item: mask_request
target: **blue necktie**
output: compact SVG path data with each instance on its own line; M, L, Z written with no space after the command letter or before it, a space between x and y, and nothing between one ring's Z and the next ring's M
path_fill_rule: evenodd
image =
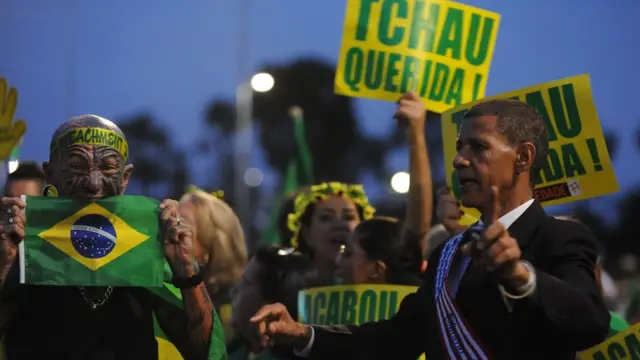
M452 298L455 298L461 281L464 274L471 261L471 257L464 254L460 251L457 251L449 271L448 282L448 287ZM483 225L480 221L473 225L463 234L463 238L459 246L460 246L471 241L477 241L476 236L480 236L483 229Z

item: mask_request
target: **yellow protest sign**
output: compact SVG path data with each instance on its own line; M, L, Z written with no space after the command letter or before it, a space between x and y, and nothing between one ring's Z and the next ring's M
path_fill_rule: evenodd
M402 300L407 295L416 292L417 286L409 286L378 284L362 284L360 285L344 285L320 287L299 291L298 296L298 317L299 321L306 324L325 325L360 325L366 323L390 318L396 313Z
M416 91L432 111L440 113L452 107L483 97L500 22L499 14L447 0L348 0L341 47L335 81L335 92L343 95L391 101L397 101L402 94L411 90Z
M582 360L607 360L630 359L635 359L640 358L640 324L636 324L636 325L610 338L598 345L584 351L579 354L579 358Z
M9 159L12 150L21 140L26 131L26 122L22 120L13 121L18 102L18 93L15 87L9 88L7 81L3 78L0 78L0 160L5 160Z
M510 98L525 101L536 109L545 120L550 136L549 150L545 164L539 169L535 189L535 196L544 206L561 204L617 192L619 188L595 107L588 74L577 76L554 81L491 97L451 109L442 114L442 131L447 182L459 200L459 186L453 167L453 160L456 154L456 142L458 131L464 114L473 104L490 99L505 99ZM477 210L464 208L465 214L460 224L468 225L480 218Z

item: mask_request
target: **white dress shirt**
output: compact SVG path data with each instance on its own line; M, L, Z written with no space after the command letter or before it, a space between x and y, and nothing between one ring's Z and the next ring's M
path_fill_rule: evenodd
M502 216L502 217L497 220L507 229L529 208L534 201L534 199L531 199L526 202ZM294 350L295 355L301 357L308 357L311 351L315 338L315 331L313 327L309 326L311 334L310 340L308 344L300 351ZM508 308L511 308L510 303L510 299L507 299L503 293L503 298ZM482 223L481 219L479 223Z

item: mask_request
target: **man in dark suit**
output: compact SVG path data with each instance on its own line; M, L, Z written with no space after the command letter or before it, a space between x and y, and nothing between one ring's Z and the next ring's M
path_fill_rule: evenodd
M547 216L540 203L534 200L533 181L537 166L545 161L549 137L544 121L531 106L516 100L492 100L475 105L465 115L460 129L454 165L460 182L462 205L479 209L482 214L482 221L438 247L430 257L424 283L415 294L407 296L393 319L358 326L306 326L295 322L281 304L266 305L251 320L257 324L265 345L286 344L293 346L298 356L314 359L415 359L423 352L431 359L575 359L575 353L604 341L608 332L609 314L597 290L594 276L597 254L596 239L585 225ZM417 103L400 100L397 116L411 116L422 108Z

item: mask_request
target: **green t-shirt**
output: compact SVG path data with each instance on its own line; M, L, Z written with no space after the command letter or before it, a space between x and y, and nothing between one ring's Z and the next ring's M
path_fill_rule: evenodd
M607 338L609 338L629 328L630 326L625 320L616 314L612 312L610 312L611 318L610 322L609 331Z

